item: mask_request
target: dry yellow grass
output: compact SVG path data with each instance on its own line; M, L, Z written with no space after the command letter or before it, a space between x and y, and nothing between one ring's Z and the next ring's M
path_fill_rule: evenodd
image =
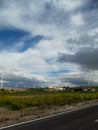
M7 88L2 88L6 91L12 92L11 91L17 92L17 91L21 92L26 90L28 88L19 88L9 87L5 87ZM1 87L0 90L2 90Z
M63 112L77 108L78 108L88 105L86 106L91 105L92 105L92 101L87 101L89 102L84 103L86 102L71 105L61 106L55 106L47 107L47 106L43 108L44 107L35 107L23 109L21 113L21 110L13 111L9 110L5 108L0 108L0 126L4 126L13 124L29 120L31 120L42 117L50 115L57 113ZM93 104L96 104L94 103L98 104L98 100L94 100Z

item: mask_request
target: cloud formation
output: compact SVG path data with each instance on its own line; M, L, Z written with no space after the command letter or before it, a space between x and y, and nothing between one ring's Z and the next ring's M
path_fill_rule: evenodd
M65 83L68 82L71 84L77 85L81 85L82 86L88 84L88 80L84 79L86 78L80 77L63 77L62 76L61 81Z
M58 84L63 84L62 81L58 77L66 72L67 75L71 72L80 74L78 64L82 67L84 64L92 70L97 71L98 68L97 65L98 38L97 39L98 29L98 4L97 0L86 0L88 1L82 0L42 0L37 1L35 0L6 0L0 0L0 33L3 37L0 37L0 64L6 69L0 69L5 73L7 73L7 70L11 71L12 75L15 73L15 69L19 70L18 75L20 75L22 81L26 80L22 73L24 73L28 79L28 74L30 81L34 82L38 82L39 86L39 81L43 83L50 83L53 77L54 82L60 81ZM68 80L69 84L73 84L72 80ZM64 62L70 62L67 64L61 64ZM77 65L72 65L72 63L76 63ZM19 81L16 76L15 77L19 83ZM60 54L59 59L58 56L59 52ZM75 80L74 76L71 78ZM65 79L69 79L67 76ZM81 80L81 75L79 81ZM15 80L12 78L13 82Z

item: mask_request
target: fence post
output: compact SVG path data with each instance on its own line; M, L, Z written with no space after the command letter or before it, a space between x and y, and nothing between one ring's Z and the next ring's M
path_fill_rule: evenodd
M46 91L45 98L45 103L47 107L47 93Z
M21 107L20 105L21 116L20 114L21 118L23 115L23 102L21 97L20 102Z

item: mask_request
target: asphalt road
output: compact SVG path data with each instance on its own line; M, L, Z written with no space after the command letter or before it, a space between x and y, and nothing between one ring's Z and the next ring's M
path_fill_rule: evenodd
M32 122L23 124L18 126L14 126L10 128L6 128L2 130L98 130L98 105L95 106L87 108L84 108L80 110L78 110L71 112L63 114L62 114L44 119Z

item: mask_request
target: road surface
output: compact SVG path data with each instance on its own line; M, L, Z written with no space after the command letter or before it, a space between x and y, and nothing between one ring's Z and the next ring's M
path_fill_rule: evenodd
M78 110L66 113L51 117L40 120L34 121L29 123L21 124L23 125L14 126L9 128L5 128L2 130L98 130L98 105L94 106L86 108L85 108Z

